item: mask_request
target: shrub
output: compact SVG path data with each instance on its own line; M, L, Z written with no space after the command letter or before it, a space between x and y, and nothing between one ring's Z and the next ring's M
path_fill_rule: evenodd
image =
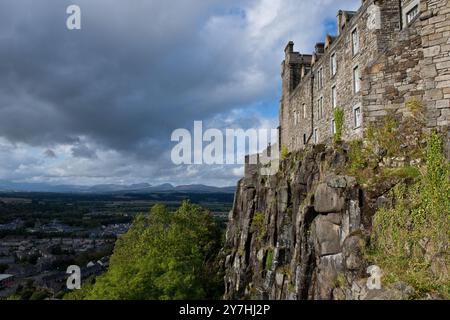
M256 212L253 218L252 223L250 228L250 232L256 234L256 239L260 241L263 239L267 232L265 222L265 217L264 213L260 212Z
M450 239L450 188L449 165L445 158L441 139L437 133L432 133L428 140L426 152L426 170L421 173L418 180L412 185L400 184L390 191L395 203L392 208L379 210L374 217L371 252L371 258L385 270L386 281L395 281L402 280L414 286L421 293L437 291L446 297L450 297L450 276L446 269L450 262L448 254Z
M343 108L339 108L339 107L334 110L335 133L333 138L335 143L341 141L342 137L344 120L344 112Z
M383 184L387 186L390 184L395 185L403 179L415 178L419 175L417 167L409 166L408 162L412 160L418 160L423 161L425 157L424 153L426 137L424 133L423 109L420 103L416 101L412 101L406 104L410 114L399 118L393 114L389 114L377 123L369 123L365 131L364 141L358 140L350 142L348 157L348 161L346 167L346 173L356 177L359 183L364 184L377 189L379 184ZM389 165L382 166L385 159L391 161L396 158L403 158L405 167L397 168L389 168Z
M282 160L286 159L287 155L288 157L289 152L287 146L283 145L282 145L281 149L280 160Z
M273 255L274 253L272 248L269 248L267 251L266 259L265 264L265 270L268 271L272 267L273 259Z

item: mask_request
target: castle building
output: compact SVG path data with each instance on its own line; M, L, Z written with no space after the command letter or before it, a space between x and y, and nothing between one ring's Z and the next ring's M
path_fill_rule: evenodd
M360 8L356 11L339 11L337 15L337 35L327 35L324 42L316 43L313 54L303 54L294 51L294 42L289 42L285 49L285 60L281 63L282 93L280 108L280 145L286 146L289 151L301 149L307 144L324 143L332 138L336 129L334 121L334 112L337 107L344 109L343 138L347 140L362 137L368 123L379 121L390 112L401 114L408 112L406 105L408 101L416 100L421 102L425 109L428 127L448 131L450 123L450 0L363 0Z

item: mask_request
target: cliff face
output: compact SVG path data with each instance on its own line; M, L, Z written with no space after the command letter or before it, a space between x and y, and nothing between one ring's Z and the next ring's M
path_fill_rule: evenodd
M364 260L365 235L373 208L373 203L365 196L353 177L345 176L339 174L346 161L345 151L341 149L326 148L319 145L307 150L292 154L282 162L279 172L273 176L262 176L257 172L239 181L233 208L230 214L226 237L225 284L226 290L225 299L362 299L386 293L379 290L369 290L366 285L368 275L366 274L367 264Z

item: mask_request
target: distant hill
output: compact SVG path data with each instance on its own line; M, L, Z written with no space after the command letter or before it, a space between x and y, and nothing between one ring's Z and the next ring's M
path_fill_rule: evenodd
M122 192L143 194L150 193L170 193L174 192L179 193L235 193L235 187L217 187L198 184L174 186L168 183L153 186L147 183L133 184L129 185L109 184L105 184L90 186L66 185L53 185L42 183L18 183L5 180L0 180L0 192L43 192L66 193L124 193Z

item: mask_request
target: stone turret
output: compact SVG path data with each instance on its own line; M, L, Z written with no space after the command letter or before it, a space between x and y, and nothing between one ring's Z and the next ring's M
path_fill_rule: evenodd
M292 92L295 87L297 86L301 79L301 68L302 60L301 56L298 52L294 52L294 44L291 40L287 45L285 49L285 59L282 64L283 92L288 93Z

